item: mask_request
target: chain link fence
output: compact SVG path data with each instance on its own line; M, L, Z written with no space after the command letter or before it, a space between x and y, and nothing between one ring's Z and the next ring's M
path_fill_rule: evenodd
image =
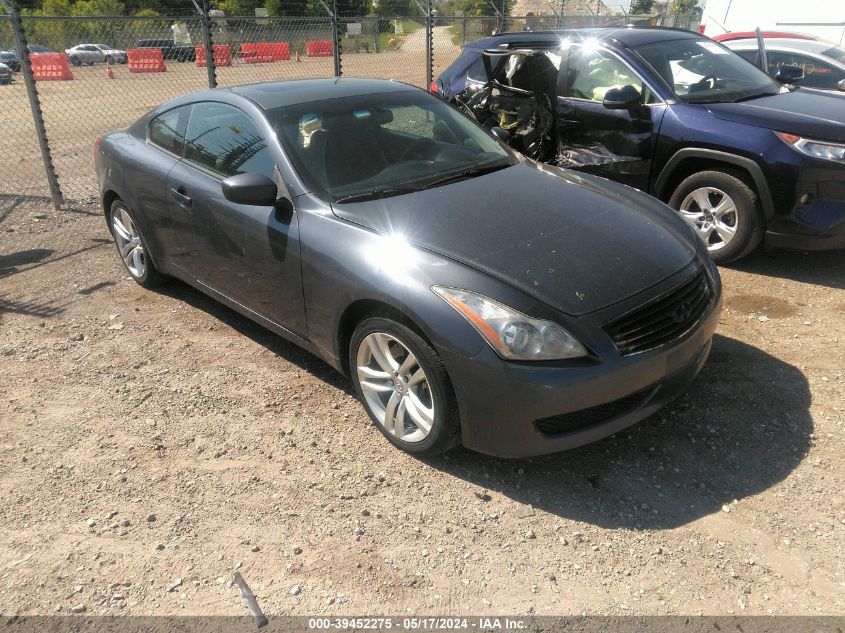
M333 76L333 23L331 18L214 18L211 22L211 37L217 53L214 58L218 86L223 87L256 82Z
M13 64L11 82L0 86L0 116L2 120L0 139L0 196L45 196L49 194L44 165L41 155L32 111L24 82L19 72L14 72L17 66ZM0 51L14 48L11 20L8 16L0 16Z
M338 17L328 15L320 17L22 17L23 31L33 51L53 50L54 56L31 54L36 80L52 160L64 198L74 200L96 194L92 147L95 140L108 132L126 126L151 109L177 95L214 86L227 87L246 83L313 77L345 76L390 78L427 88L431 77L437 77L460 53L463 45L498 32L624 24L632 17L603 16L449 17ZM50 193L29 97L20 71L15 71L10 85L0 85L4 134L0 135L0 195L46 195ZM0 51L15 48L11 18L0 15ZM212 44L213 55L206 56L206 28ZM674 24L692 26L682 15ZM654 16L645 16L641 21L660 23ZM44 60L55 64L44 71Z

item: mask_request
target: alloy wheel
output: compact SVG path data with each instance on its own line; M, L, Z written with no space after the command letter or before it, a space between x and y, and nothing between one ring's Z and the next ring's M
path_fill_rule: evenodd
M145 254L139 231L126 208L119 207L113 214L112 221L112 229L120 255L131 275L136 278L142 278L147 267Z
M723 191L714 187L702 187L694 190L685 197L680 206L679 212L686 221L696 228L700 235L707 245L709 251L717 251L725 247L734 239L737 230L738 216L737 206L731 197Z
M428 377L416 357L407 346L393 336L383 332L375 332L365 337L359 345L356 358L357 377L367 405L385 430L399 440L410 443L422 442L430 434L434 421L435 403Z

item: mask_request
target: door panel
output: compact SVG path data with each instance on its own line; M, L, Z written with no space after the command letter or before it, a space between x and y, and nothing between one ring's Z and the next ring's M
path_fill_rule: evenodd
M300 335L307 334L302 293L298 216L286 201L276 207L237 204L223 198L221 180L237 173L262 173L281 183L275 165L279 157L251 119L242 111L230 105L214 102L201 102L192 107L185 133L185 159L170 172L167 185L173 219L183 237L175 248L178 265L195 278L259 314Z
M557 116L558 124L560 166L586 171L642 189L647 188L657 134L665 109L663 105L642 106L635 111L606 109L602 103L576 99L559 99Z
M243 230L239 223L238 214L231 211L229 202L223 198L220 180L180 162L169 174L167 184L167 196L176 239L171 248L174 263L197 279L230 296L233 289L237 287L235 279L236 271L242 263L243 255L241 246Z
M571 46L561 80L562 94L557 101L557 118L560 165L589 172L642 189L647 189L654 150L661 121L665 112L665 105L659 102L647 85L625 61L605 49L593 47ZM608 91L627 85L633 86L641 95L642 104L628 109L617 110L605 108L603 100Z

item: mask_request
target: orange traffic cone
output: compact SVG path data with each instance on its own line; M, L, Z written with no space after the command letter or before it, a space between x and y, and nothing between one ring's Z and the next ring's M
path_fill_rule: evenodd
M107 66L106 69L106 74L107 78L112 79L116 78L115 77L115 76L111 67L112 66Z
M295 56L295 60L296 62L300 62L301 60L299 51L297 49Z

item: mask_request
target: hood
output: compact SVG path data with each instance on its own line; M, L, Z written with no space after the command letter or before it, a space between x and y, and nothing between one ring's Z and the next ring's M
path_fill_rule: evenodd
M409 242L452 259L483 272L566 314L583 315L615 303L662 281L691 262L695 255L694 236L682 219L657 200L626 186L525 160L512 167L464 181L403 196L350 204L332 205L336 216L384 233L400 232Z
M738 103L708 104L707 108L715 117L729 121L786 132L814 139L845 142L845 95L829 92L806 89L797 90Z

